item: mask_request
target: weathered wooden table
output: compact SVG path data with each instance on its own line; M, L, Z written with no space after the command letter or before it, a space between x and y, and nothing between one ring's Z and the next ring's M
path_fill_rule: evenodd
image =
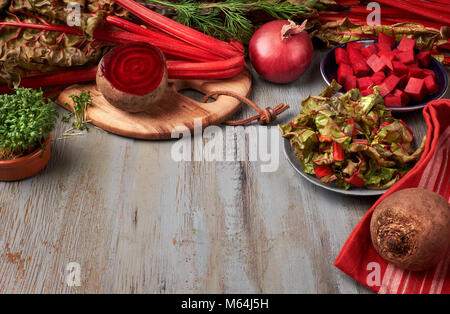
M359 285L334 267L333 263L348 235L375 201L376 197L349 197L327 191L304 180L291 168L284 156L280 136L271 142L274 161L279 157L279 166L275 172L261 172L262 161L179 161L174 161L171 154L175 141L149 142L119 137L93 127L87 135L54 141L52 159L45 171L26 181L0 184L0 293L369 293L368 289ZM322 53L317 53L310 70L299 80L287 86L273 85L262 81L255 75L251 98L263 107L270 106L283 102L291 105L291 109L280 117L279 122L286 122L298 113L300 100L310 94L318 94L325 86L318 69ZM425 125L420 111L400 115L421 138L425 133ZM235 142L246 143L250 139L237 132L226 144ZM58 137L69 125L59 122L53 136ZM66 280L68 274L75 280L79 264L81 282ZM244 108L240 116L253 114L249 108Z

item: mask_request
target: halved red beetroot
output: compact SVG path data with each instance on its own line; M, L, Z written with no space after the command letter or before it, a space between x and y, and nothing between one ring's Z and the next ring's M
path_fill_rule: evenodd
M168 85L168 77L165 58L160 49L150 44L139 42L135 42L116 47L103 57L99 65L96 80L98 89L102 92L103 96L113 105L118 108L133 113L145 111L155 103L161 99Z

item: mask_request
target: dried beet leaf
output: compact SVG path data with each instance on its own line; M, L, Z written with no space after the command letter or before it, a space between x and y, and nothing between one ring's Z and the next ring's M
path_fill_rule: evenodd
M342 20L334 22L329 22L323 25L319 31L315 35L329 46L332 47L342 43L365 38L376 38L379 33L391 34L395 36L397 41L399 41L404 37L415 39L418 49L426 49L430 50L433 46L446 43L449 35L445 32L446 28L441 29L440 31L425 27L421 25L412 23L400 23L392 25L382 25L374 26L353 24L348 18L343 18Z
M8 26L0 25L0 84L7 84L11 87L20 83L21 77L46 72L59 70L64 68L84 65L97 62L103 53L102 44L91 39L94 30L101 21L102 11L98 11L99 14L91 15L82 10L81 19L81 25L76 28L83 31L84 35L77 35L47 30L35 29L27 27ZM20 23L44 25L67 26L68 13L65 9L68 1L23 1L14 1L11 6L5 6L4 1L0 3L3 8L0 13L2 17L2 22L13 22L20 25ZM85 1L78 1L84 11L86 10Z

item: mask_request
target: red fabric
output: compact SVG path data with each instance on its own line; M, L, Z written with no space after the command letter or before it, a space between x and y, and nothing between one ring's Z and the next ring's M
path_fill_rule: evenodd
M442 99L430 103L425 107L423 112L428 128L425 150L420 159L411 171L381 197L367 213L348 238L335 262L335 266L365 286L378 293L413 293L450 294L450 249L447 255L434 269L424 272L414 272L403 270L383 260L374 249L371 240L369 230L371 216L376 206L390 194L403 189L417 187L423 188L437 192L450 201L450 99Z

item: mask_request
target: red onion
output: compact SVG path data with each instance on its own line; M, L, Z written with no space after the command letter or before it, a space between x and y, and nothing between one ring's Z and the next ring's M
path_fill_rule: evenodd
M289 83L299 78L309 67L311 63L314 50L311 39L305 29L306 20L302 25L298 25L291 21L283 20L276 20L265 24L255 32L250 42L249 51L251 63L260 76L269 81L275 83Z

